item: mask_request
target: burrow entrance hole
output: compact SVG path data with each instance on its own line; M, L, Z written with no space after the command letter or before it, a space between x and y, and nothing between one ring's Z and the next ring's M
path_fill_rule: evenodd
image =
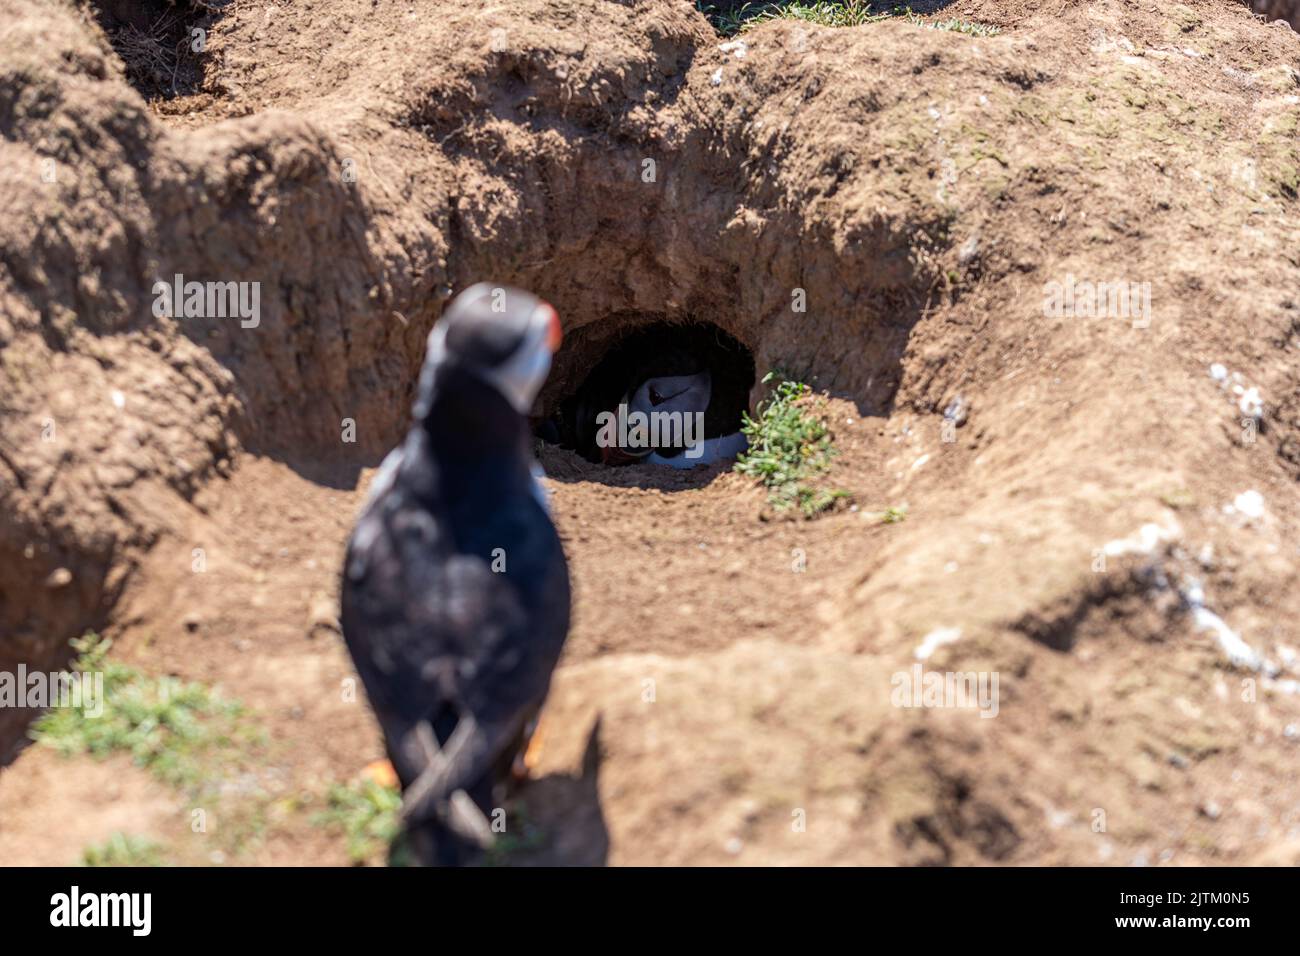
M745 445L740 431L755 381L755 361L749 347L715 324L701 321L611 320L583 326L569 334L555 358L552 375L541 397L542 415L534 421L534 433L543 440L573 450L589 461L609 465L690 467L734 458Z
M203 85L205 53L211 27L233 4L233 0L92 0L90 8L112 46L123 62L128 82L147 100L166 100L199 93Z

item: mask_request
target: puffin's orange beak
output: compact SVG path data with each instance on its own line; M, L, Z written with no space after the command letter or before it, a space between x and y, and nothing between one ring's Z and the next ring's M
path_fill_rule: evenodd
M545 303L545 307L549 312L549 322L547 340L547 345L553 355L559 349L562 339L562 328L558 315L553 307Z

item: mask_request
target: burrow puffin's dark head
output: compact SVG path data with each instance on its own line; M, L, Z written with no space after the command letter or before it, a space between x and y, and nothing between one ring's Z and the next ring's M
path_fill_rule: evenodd
M552 356L561 342L561 328L557 313L548 303L525 291L492 283L479 283L458 294L429 335L414 412L418 420L430 412L438 370L454 367L469 373L496 388L522 415L528 413L549 372Z

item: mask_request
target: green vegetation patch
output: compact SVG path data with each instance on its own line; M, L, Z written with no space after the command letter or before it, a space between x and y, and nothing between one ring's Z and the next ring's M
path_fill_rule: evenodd
M88 867L158 867L166 865L163 846L147 837L116 832L102 845L86 847L83 851L81 865Z
M696 8L708 18L718 34L733 36L753 26L773 20L795 20L830 27L850 27L899 18L917 26L975 36L992 36L1001 32L999 27L953 18L942 20L928 20L917 14L907 5L896 5L886 11L880 11L868 0L815 0L809 3L798 0L777 0L773 2L721 3L696 0Z
M39 743L68 756L87 754L100 759L115 753L129 753L136 764L171 786L193 787L218 774L246 748L260 744L261 736L245 724L243 707L199 683L183 681L175 677L150 675L106 657L112 643L90 633L72 643L78 654L72 668L83 675L102 675L102 714L94 715L84 708L59 708L49 711L34 724L30 735Z
M349 784L334 784L327 794L327 809L317 815L313 821L321 826L344 832L349 858L355 863L370 862L381 856L386 856L402 830L400 815L402 800L400 790L394 786L386 786L370 779L362 779Z
M833 506L837 501L849 497L847 492L816 487L811 482L828 468L834 453L831 435L824 420L813 412L810 386L770 371L763 379L764 385L778 380L770 396L759 404L755 418L744 415L742 429L749 442L749 449L740 455L734 467L738 473L756 478L769 490L769 501L776 510L783 511L795 505L809 518Z

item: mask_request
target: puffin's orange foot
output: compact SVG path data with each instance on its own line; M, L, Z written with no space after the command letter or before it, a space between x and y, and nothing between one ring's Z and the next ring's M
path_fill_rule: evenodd
M640 463L649 455L651 449L646 449L643 453L637 454L616 446L600 447L601 464L612 466Z
M381 787L390 788L397 788L399 784L398 776L391 762L385 759L371 761L362 771L360 775L363 780L371 782Z
M529 776L532 770L540 763L543 746L545 729L543 717L539 716L527 736L526 744L516 755L512 763L511 772L512 776L517 783L525 781Z

